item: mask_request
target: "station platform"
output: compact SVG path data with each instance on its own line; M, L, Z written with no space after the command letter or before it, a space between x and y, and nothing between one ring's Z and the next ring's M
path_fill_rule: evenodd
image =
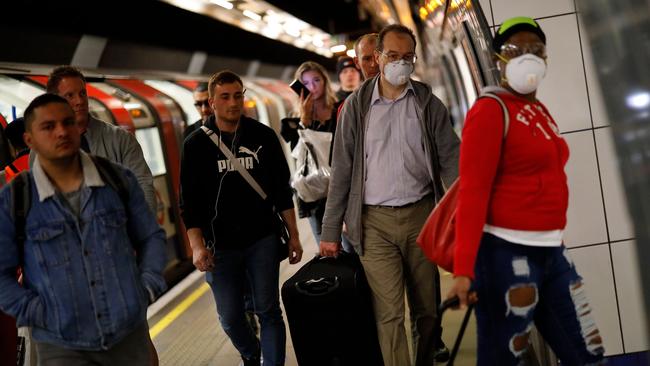
M195 271L156 302L149 307L148 318L151 336L158 352L161 366L183 365L210 366L236 366L240 364L241 358L218 322L214 299L209 287L205 281L205 274ZM305 263L316 255L317 247L307 220L302 218L298 223L300 235L304 251L303 259L298 265L289 265L288 261L283 261L280 268L280 284L287 280ZM476 365L476 335L475 321L472 316L460 349L455 365L460 366ZM464 312L458 311L450 311L443 320L443 339L450 349L460 326ZM287 350L285 366L298 366L291 339L290 332L287 324ZM441 272L442 291L443 297L451 283L451 275ZM407 335L411 335L408 320L406 321Z

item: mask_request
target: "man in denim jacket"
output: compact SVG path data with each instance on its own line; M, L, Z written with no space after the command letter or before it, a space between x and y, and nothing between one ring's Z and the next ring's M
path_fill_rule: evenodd
M12 213L11 190L6 186L0 194L0 309L15 317L19 326L31 326L40 364L45 365L117 364L148 365L150 360L146 319L147 305L166 289L161 273L166 263L163 230L157 225L134 175L126 169L115 166L126 179L128 194L127 209L118 192L102 179L92 159L80 150L80 132L72 109L65 99L51 94L44 94L33 100L25 111L26 130L25 141L38 155L28 176L31 190L31 203L26 219L24 248L21 254L16 238L16 228ZM23 265L24 287L20 287L15 280L15 268Z

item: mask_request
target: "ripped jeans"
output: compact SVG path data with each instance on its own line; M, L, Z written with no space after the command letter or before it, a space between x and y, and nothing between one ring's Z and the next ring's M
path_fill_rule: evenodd
M584 291L582 279L577 273L565 247L538 247L515 244L484 232L476 261L474 288L477 292L479 300L476 306L478 342L478 366L492 365L499 366L524 364L525 352L529 351L529 334L533 323L561 361L563 366L601 364L604 350L601 338Z

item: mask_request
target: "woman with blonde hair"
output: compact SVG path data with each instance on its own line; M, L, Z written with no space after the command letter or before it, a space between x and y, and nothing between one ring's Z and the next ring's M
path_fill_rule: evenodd
M295 78L304 84L310 93L306 96L301 93L297 110L297 117L282 119L281 134L285 141L289 142L292 149L297 145L299 138L298 129L307 129L334 134L336 126L336 111L334 107L336 100L335 94L331 86L331 82L326 70L322 65L312 61L308 61L301 64L295 74ZM308 217L316 242L320 243L321 226L325 207L326 197L312 202L305 202L298 197L299 218Z

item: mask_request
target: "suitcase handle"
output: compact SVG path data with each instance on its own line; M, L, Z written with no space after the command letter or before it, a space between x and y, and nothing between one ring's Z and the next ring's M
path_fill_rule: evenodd
M339 287L340 283L338 275L333 277L323 277L316 279L312 279L304 281L297 282L295 285L297 291L302 294L310 296L321 296L326 295L334 291Z
M457 337L454 343L447 366L453 366L456 357L459 349L461 341L469 321L472 310L473 310L474 304L470 304L467 306L467 310L465 314ZM456 296L446 300L438 307L438 316L436 320L436 329L440 329L443 315L446 310L456 307L460 305L460 299Z

